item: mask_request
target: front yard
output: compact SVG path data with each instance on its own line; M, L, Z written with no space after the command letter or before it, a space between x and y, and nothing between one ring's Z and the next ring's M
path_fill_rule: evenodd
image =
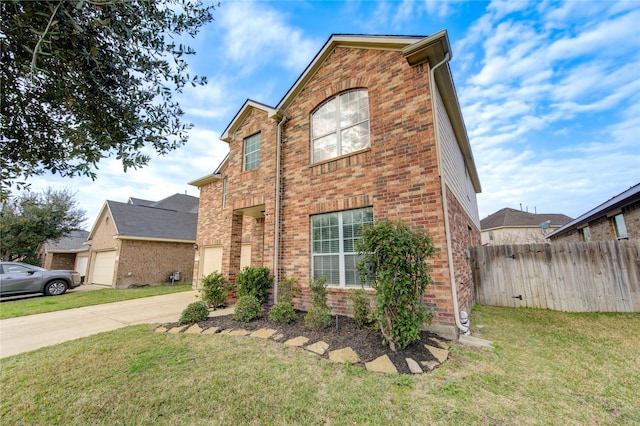
M0 424L428 424L640 424L640 407L637 402L640 385L640 314L573 314L539 310L475 307L471 318L475 335L494 341L494 349L473 349L452 345L449 360L432 373L415 376L374 374L353 366L336 364L272 341L248 337L155 333L150 325L131 327L0 360L2 405L0 411Z

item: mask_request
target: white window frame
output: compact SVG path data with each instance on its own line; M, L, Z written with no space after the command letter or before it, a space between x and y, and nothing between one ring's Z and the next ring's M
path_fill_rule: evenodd
M261 134L259 132L244 139L243 148L243 170L246 171L259 167L260 163ZM257 148L247 153L247 148L250 146L248 142L253 142L257 137L258 144ZM250 164L249 159L253 155L257 155L257 162L253 163L253 160Z
M365 89L356 89L342 93L327 100L312 112L310 121L311 151L311 160L312 164L328 160L362 150L369 148L371 143L370 136L370 125L369 102L368 91ZM340 99L356 92L364 92L367 96L367 114L365 119L352 123L347 124L343 128L341 125L341 112L340 108L341 104ZM342 132L349 129L355 128L366 123L367 130L367 142L365 147L345 153L342 144ZM335 127L329 131L318 135L314 137L314 128L313 124L315 114L319 112L322 108L332 102L336 102L335 117ZM332 134L336 135L337 152L335 156L321 159L316 159L316 142Z
M580 234L582 238L582 241L587 242L591 241L591 235L589 226L587 226L585 227L580 229Z
M331 278L327 276L327 285L331 287L348 288L356 288L362 285L368 287L366 284L362 283L356 271L356 275L358 282L354 284L346 284L346 273L345 260L346 256L357 256L357 252L345 252L344 221L344 213L360 210L364 211L369 210L371 213L371 222L363 222L362 225L369 224L373 224L373 207L367 207L363 208L346 210L310 216L311 270L311 274L314 279L318 277L322 274L316 274L315 269L315 260L317 257L338 256L339 283L331 282ZM338 252L324 253L314 253L314 219L319 219L324 216L330 215L337 215L338 219L338 224L339 234L338 239L339 247Z

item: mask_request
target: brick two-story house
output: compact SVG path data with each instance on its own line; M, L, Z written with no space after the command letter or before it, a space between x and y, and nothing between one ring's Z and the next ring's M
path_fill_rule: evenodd
M200 188L200 208L194 278L218 269L232 281L244 265L265 266L273 271L275 282L294 276L303 290L295 302L297 308L309 308L308 284L313 277L326 275L330 290L330 304L334 313L348 314L349 290L360 286L353 243L362 225L382 220L400 220L428 231L439 251L431 263L433 281L423 297L434 312L434 328L455 336L459 311L471 309L474 297L469 248L480 244L480 227L476 199L480 185L448 64L452 53L446 31L427 37L333 35L275 108L249 100L244 104L220 137L229 144L229 154L215 172L189 183ZM277 300L277 283L270 302Z

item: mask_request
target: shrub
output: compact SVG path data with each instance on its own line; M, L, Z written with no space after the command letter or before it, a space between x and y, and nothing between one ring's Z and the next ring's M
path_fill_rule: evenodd
M328 308L313 307L304 315L304 326L310 328L314 329L319 330L329 327L332 323L332 318L330 312Z
M362 278L377 291L377 302L374 314L374 318L378 325L385 341L393 351L404 348L420 338L420 324L431 320L432 313L426 309L422 300L427 285L431 282L430 271L427 261L436 252L431 239L424 231L411 229L403 222L379 222L373 225L364 226L362 230L362 238L356 242L356 249L363 259L357 265Z
M295 311L292 304L287 302L282 302L274 305L270 310L268 316L269 320L279 324L286 324L292 322L296 316Z
M281 281L278 285L277 303L287 303L292 304L296 291L294 286L297 284L297 279L293 278L288 278Z
M270 271L267 267L244 267L236 277L237 292L238 297L247 296L253 296L258 300L259 304L263 304L268 301L269 293L269 288L273 282L273 278L269 277Z
M184 309L181 315L179 320L179 324L189 324L204 321L208 318L209 312L208 305L203 301L198 301L190 304Z
M311 293L311 307L304 318L304 325L310 328L319 329L328 328L331 324L331 315L330 310L327 304L326 276L321 276L312 281L309 286Z
M262 316L262 308L260 303L255 296L247 295L239 297L235 306L234 319L244 322L249 322Z
M203 277L201 282L202 284L202 299L209 307L216 308L223 304L228 294L228 286L225 277L220 272L216 271Z
M351 309L353 317L358 326L362 327L371 323L371 311L369 299L368 299L364 290L360 289L356 289L351 293L350 297L352 304Z

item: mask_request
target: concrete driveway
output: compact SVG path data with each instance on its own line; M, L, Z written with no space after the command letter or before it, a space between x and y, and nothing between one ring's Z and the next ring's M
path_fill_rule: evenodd
M0 358L6 357L71 340L132 325L150 323L160 323L177 322L183 310L188 304L198 300L196 291L183 292L104 304L8 319L0 320Z

